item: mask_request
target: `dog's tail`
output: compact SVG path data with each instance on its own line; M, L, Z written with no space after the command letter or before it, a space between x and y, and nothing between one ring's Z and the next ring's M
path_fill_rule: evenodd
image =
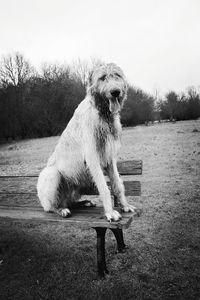
M49 211L56 207L58 203L59 199L59 188L61 181L61 175L55 166L46 166L42 171L39 176L37 184L37 191L40 202L45 211Z

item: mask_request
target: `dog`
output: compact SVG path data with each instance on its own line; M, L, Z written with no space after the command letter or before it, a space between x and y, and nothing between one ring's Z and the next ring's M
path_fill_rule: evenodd
M79 105L75 111L73 116L60 138L57 145L46 166L40 173L37 185L37 190L39 199L44 211L56 213L63 217L67 217L71 215L70 207L80 199L80 186L87 186L91 181L96 185L102 202L106 219L110 222L121 220L121 214L117 211L113 209L111 195L104 176L103 171L105 168L110 179L112 192L120 203L122 211L127 212L135 212L136 207L129 205L125 197L124 186L117 169L117 156L120 146L122 127L120 121L120 114L123 104L127 97L127 92L128 86L123 71L116 64L110 63L95 67L89 76L86 97Z

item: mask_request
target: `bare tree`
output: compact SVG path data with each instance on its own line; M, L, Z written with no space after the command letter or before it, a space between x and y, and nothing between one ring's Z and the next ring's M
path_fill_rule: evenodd
M72 62L70 69L71 69L71 74L72 78L79 82L85 87L87 86L88 76L90 71L90 67L88 62L85 60L81 60L80 58Z
M73 78L77 81L80 81L83 86L86 87L88 82L88 78L90 73L93 68L99 65L103 64L103 62L101 59L94 57L92 57L89 61L85 60L81 60L80 58L77 60L73 61L73 62L70 69L71 69L71 73Z
M67 77L68 79L70 71L68 66L60 64L52 64L44 63L42 66L41 70L42 76L45 80L49 81L54 80L65 79Z
M198 88L194 87L195 86L190 86L190 88L189 86L187 90L188 98L193 99L195 99L199 97Z
M17 52L13 55L9 55L5 57L3 57L0 66L0 79L1 85L6 86L10 84L16 87L24 83L33 73L33 69L30 64L23 56L23 55Z
M25 136L25 130L26 108L26 96L29 86L28 82L31 77L34 73L32 72L34 71L29 62L25 59L23 55L17 52L12 55L10 55L3 57L0 66L0 85L7 93L9 100L7 101L12 109L12 121L15 125L16 131L15 135Z

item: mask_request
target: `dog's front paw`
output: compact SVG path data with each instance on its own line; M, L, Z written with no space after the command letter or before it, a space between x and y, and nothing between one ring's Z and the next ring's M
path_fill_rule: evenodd
M110 211L112 212L106 213L105 212L105 216L107 220L107 221L111 222L114 221L118 221L122 218L119 212L115 210Z
M72 215L71 214L71 213L69 209L67 208L63 208L65 209L60 209L59 211L60 215L64 218L66 218Z
M122 211L126 213L127 212L131 212L135 214L136 215L140 215L141 213L141 209L139 209L134 206L127 204L127 205L122 207Z

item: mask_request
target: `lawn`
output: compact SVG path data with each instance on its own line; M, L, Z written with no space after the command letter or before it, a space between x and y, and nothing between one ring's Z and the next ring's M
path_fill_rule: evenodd
M77 227L66 228L61 224L28 223L0 220L0 299L136 299L200 299L200 120L171 123L165 123L124 129L122 147L120 154L120 159L142 159L144 164L143 175L138 177L142 184L142 196L128 200L135 205L143 208L142 216L134 220L130 228L124 232L126 243L129 247L125 254L116 254L116 250L114 238L111 233L107 233L107 262L110 273L104 280L96 281L96 239L94 230L81 230ZM0 175L27 174L31 175L38 174L45 164L59 137L50 138L36 139L9 143L0 146ZM6 199L2 197L1 203L5 203Z

